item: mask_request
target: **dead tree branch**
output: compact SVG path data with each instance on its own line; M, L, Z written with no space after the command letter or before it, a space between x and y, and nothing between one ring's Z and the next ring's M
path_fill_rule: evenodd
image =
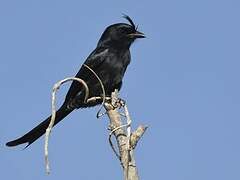
M52 91L52 99L51 103L52 107L52 113L51 120L47 129L46 128L45 141L44 149L45 151L45 157L46 171L48 175L50 172L49 160L48 155L48 148L49 136L55 121L56 113L56 93L58 89L59 89L61 85L69 81L73 81L73 80L77 81L84 86L85 90L85 95L84 102L88 102L87 101L89 94L89 90L87 84L81 79L73 77L68 77L70 78L66 78L54 84Z
M122 99L118 98L118 91L113 92L111 97L107 97L105 91L103 84L101 80L95 72L88 66L84 64L84 66L91 71L98 80L101 86L102 90L103 96L95 97L89 97L89 90L87 84L81 79L73 77L67 78L62 80L58 82L53 86L52 95L52 113L51 120L47 129L46 128L45 144L44 148L45 152L46 171L48 175L50 172L49 162L48 155L48 146L49 136L55 120L56 114L56 93L62 84L68 81L77 81L82 84L85 89L85 96L84 103L94 102L97 101L102 100L102 104L97 114L97 118L101 117L102 115L107 114L110 120L110 124L109 127L110 131L109 138L109 142L114 152L120 161L123 168L124 176L124 180L139 180L139 176L138 176L136 163L134 157L134 150L138 142L143 135L147 128L147 127L141 125L131 134L131 123L132 121L130 117L128 109L126 103ZM114 135L116 139L117 143L118 151L115 149L111 139L112 135ZM101 113L102 106L106 109L106 113ZM126 123L122 123L122 117L126 119ZM120 112L123 107L124 113Z
M137 143L142 136L146 130L147 128L143 126L138 127L138 129L131 135L130 129L131 121L129 113L126 105L124 106L125 114L125 115L127 119L127 124L122 124L122 121L119 109L122 106L120 105L117 109L115 105L116 103L116 99L118 99L118 94L116 91L112 93L112 101L110 102L105 102L105 108L107 112L107 114L110 120L110 124L109 127L111 131L110 135L109 136L109 140L112 148L119 159L123 168L124 174L124 180L139 180L139 177L137 172L137 168L134 156L134 152L133 151L137 144ZM111 136L113 133L115 137L117 142L117 146L119 151L119 155L113 146L113 144L111 141Z

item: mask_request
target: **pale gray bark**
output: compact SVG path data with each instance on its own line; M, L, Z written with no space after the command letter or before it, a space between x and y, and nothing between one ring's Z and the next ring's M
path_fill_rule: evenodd
M146 131L147 127L141 126L138 127L137 130L132 133L130 137L128 137L127 131L125 126L122 123L121 116L118 110L118 108L114 107L112 102L108 102L106 103L105 104L105 108L110 121L110 130L114 132L113 133L116 139L119 152L120 160L123 170L124 176L124 180L139 180L139 178L136 164L134 156L134 148L136 147L137 143L144 133ZM113 92L113 96L117 96L117 92L115 95ZM122 128L117 128L120 127Z

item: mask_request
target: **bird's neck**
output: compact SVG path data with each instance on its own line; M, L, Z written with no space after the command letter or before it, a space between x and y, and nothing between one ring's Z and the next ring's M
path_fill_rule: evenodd
M106 40L106 41L99 42L97 46L100 47L111 48L115 49L119 51L124 51L129 49L131 45L131 42L123 42L110 40Z

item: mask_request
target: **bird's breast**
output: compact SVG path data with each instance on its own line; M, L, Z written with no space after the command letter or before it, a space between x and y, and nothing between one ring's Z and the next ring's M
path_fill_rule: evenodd
M130 53L126 52L126 53L111 55L108 57L106 59L103 64L102 63L101 69L98 74L103 83L105 88L109 95L115 89L116 89L120 90L120 86L125 73L127 67L130 62Z

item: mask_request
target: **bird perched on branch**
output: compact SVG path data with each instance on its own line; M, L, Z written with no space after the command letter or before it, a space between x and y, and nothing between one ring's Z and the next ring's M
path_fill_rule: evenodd
M101 80L104 86L106 96L111 96L111 94L115 89L120 90L122 85L122 81L123 77L131 58L129 49L132 43L138 38L145 38L144 34L138 31L137 28L129 16L124 15L124 18L127 19L130 24L123 23L119 23L111 25L106 28L97 44L96 49L89 55L84 64L91 68L98 76ZM76 81L73 81L68 91L64 102L60 108L56 111L55 125L63 119L74 110L79 108L90 107L94 106L101 103L101 101L97 101L89 103L84 102L85 93L84 87ZM28 143L26 147L27 147L44 134L51 120L51 116L27 133L21 137L15 140L6 143L7 146L14 146L19 145L24 143ZM98 97L102 95L102 90L101 85L95 75L91 72L83 65L78 72L75 77L80 78L86 82L88 86L89 90L89 97Z

